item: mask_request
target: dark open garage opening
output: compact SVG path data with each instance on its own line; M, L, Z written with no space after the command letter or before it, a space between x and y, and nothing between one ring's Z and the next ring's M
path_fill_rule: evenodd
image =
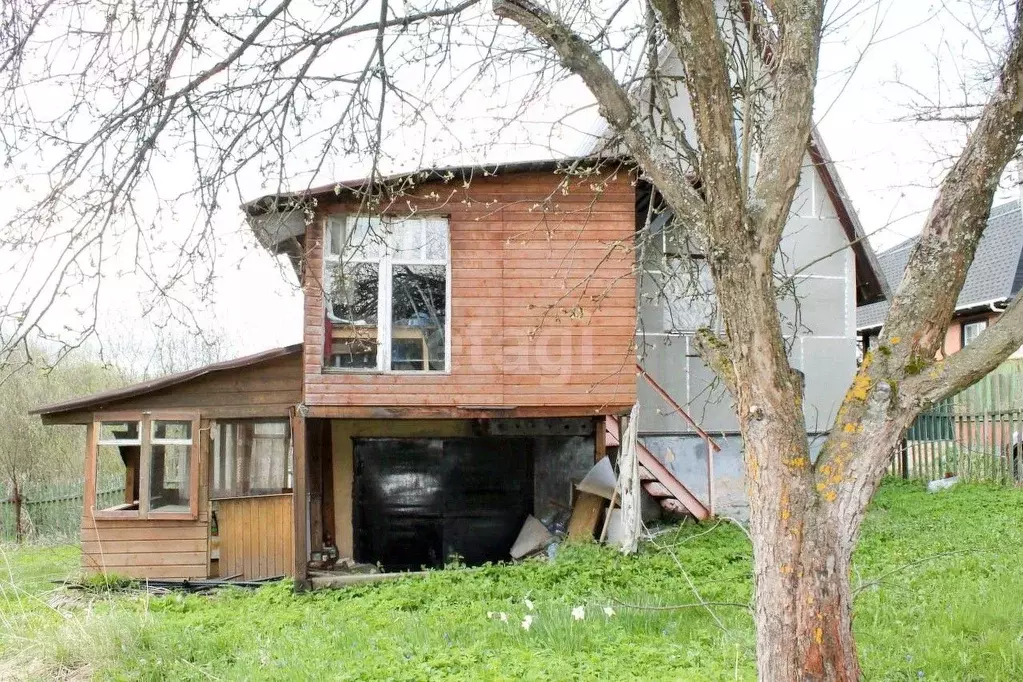
M552 499L565 506L570 503L571 485L592 463L592 437L502 436L446 438L354 438L354 501L355 560L380 565L388 572L440 567L454 559L470 566L509 559L509 551L528 515L550 512ZM552 461L576 461L577 465L561 469L555 481L549 477Z

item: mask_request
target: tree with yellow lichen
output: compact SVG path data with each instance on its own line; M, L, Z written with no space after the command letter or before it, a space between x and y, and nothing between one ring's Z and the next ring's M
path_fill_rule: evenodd
M944 179L894 298L875 353L868 353L845 396L825 443L813 463L802 409L803 377L789 365L777 304L778 289L772 268L791 207L812 127L813 98L823 24L823 1L713 2L702 0L652 0L649 21L679 56L693 113L691 137L682 124L660 125L674 114L653 75L641 109L589 44L552 13L527 0L497 0L496 13L517 22L560 56L563 65L581 77L595 96L605 119L690 235L704 246L725 338L705 329L696 336L699 353L733 394L744 444L746 485L751 507L750 532L753 539L758 670L761 680L857 680L861 676L852 629L851 555L869 502L881 481L903 432L924 407L967 386L994 368L1023 342L1023 305L1016 299L1001 318L963 351L933 363L987 219L995 189L1023 134L1023 4L995 7L1012 28L997 82L959 158ZM737 45L754 45L763 64L748 55L745 70L733 61ZM746 161L754 148L760 157L755 174ZM734 40L736 26L744 27L750 40Z

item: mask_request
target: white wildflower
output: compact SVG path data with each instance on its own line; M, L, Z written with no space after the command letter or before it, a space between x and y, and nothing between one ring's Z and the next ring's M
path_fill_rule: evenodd
M524 603L526 607L529 611L533 611L534 609L534 604L530 599L526 598L525 597L524 602Z
M578 606L573 608L571 613L572 617L576 620L583 620L585 617L585 610L584 606Z
M528 614L524 616L522 621L521 626L524 630L529 631L534 618L532 614Z
M602 608L604 613L609 618L615 615L615 613L614 609L610 606L606 606Z
M500 612L499 615L501 622L508 622L508 616L505 612Z
M494 617L495 613L492 611L488 611L487 613L487 617L488 619L492 619Z

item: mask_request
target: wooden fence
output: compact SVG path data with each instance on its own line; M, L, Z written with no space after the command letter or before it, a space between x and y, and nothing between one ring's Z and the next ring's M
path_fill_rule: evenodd
M23 487L22 524L28 538L59 540L77 539L82 515L84 500L83 481L27 485ZM13 541L16 537L15 512L13 503L7 500L10 491L5 491L4 501L0 503L0 540ZM112 506L124 500L123 480L114 479L101 482L97 500L99 507Z
M972 480L991 481L1006 484L1023 484L1023 361L1011 360L970 388L936 405L920 415L906 433L902 448L895 456L890 471L893 475L931 480L953 475Z

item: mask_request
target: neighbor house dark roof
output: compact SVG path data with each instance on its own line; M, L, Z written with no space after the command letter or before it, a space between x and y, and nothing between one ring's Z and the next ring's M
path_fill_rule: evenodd
M54 404L32 409L30 413L45 416L96 408L121 400L138 397L181 384L214 373L248 367L279 358L302 353L302 344L296 344L263 351L250 355L168 375L121 388L109 390Z
M1011 202L993 208L956 304L956 312L980 308L1011 299L1023 284L1023 218L1019 202ZM911 254L918 241L918 237L913 237L882 253L878 257L883 274L891 291L897 290ZM862 331L880 328L888 311L889 301L882 301L857 308L857 329Z

